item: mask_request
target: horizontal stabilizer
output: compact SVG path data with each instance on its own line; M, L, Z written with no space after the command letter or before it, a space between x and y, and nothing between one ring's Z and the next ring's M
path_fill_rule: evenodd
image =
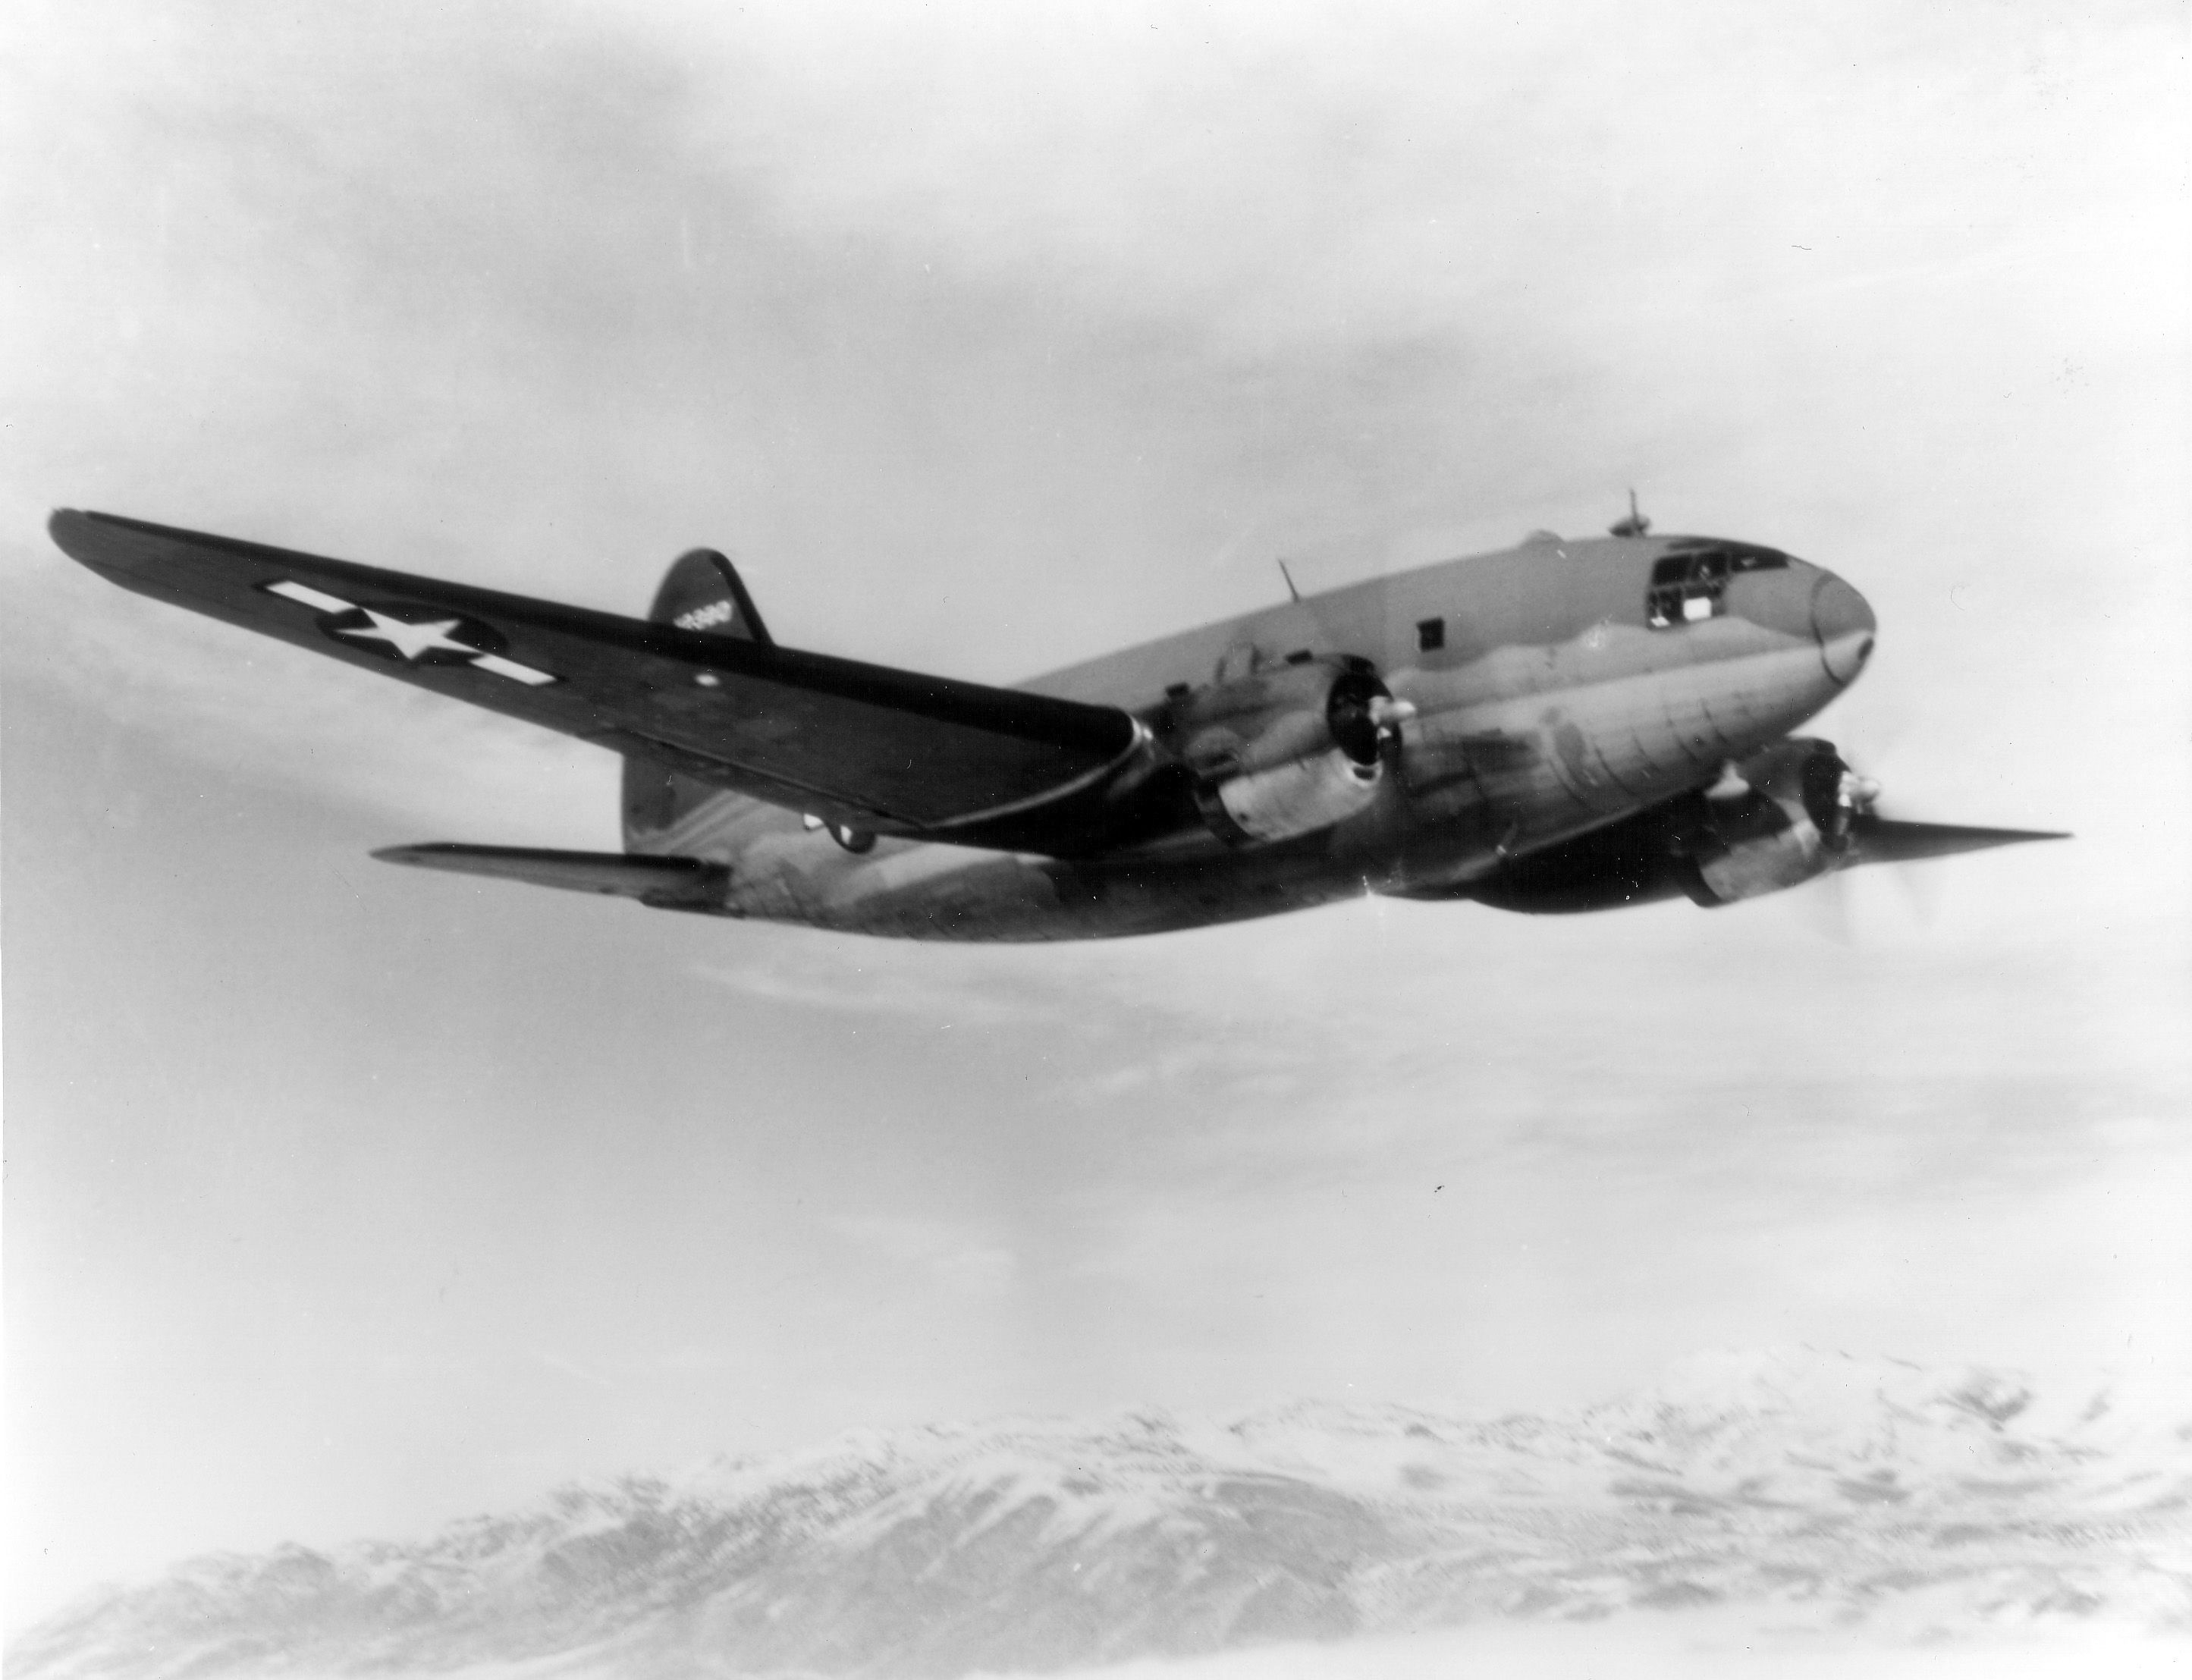
M1854 861L1859 864L1905 862L2029 842L2070 838L2065 832L2001 829L1898 820L1867 815L1859 818L1852 828Z
M517 880L541 886L631 898L664 907L712 908L722 905L729 877L726 866L694 858L483 846L439 843L387 848L371 854L379 860L419 867Z

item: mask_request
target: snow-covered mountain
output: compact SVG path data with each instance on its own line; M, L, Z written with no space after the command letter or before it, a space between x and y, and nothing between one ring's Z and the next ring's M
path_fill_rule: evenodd
M2014 1377L1801 1353L1706 1357L1620 1402L1566 1415L1471 1420L1397 1408L1303 1404L1217 1422L1137 1414L1095 1421L1019 1420L846 1435L811 1450L557 1491L535 1510L456 1523L428 1540L197 1558L152 1583L99 1592L31 1631L9 1655L14 1676L340 1675L523 1664L526 1673L956 1676L982 1671L1047 1671L1106 1661L1447 1626L1488 1619L1580 1620L1717 1604L1761 1629L1864 1625L1905 1638L2079 1619L2192 1630L2192 1425L2132 1416L2108 1391L2051 1397Z

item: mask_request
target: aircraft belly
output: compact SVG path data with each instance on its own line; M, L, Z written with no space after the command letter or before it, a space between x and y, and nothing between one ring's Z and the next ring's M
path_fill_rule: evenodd
M1020 942L1129 936L1275 914L1358 894L1384 871L1329 839L1236 854L1219 847L1190 847L1091 863L883 837L865 854L848 854L823 830L809 830L796 814L739 796L725 793L694 811L674 829L648 836L641 850L725 863L732 878L722 914L871 935L937 940Z

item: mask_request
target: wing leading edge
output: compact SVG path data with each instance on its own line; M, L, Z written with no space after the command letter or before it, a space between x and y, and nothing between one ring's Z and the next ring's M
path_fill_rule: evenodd
M62 509L49 522L52 538L70 556L117 585L428 689L662 764L709 784L870 831L983 844L985 827L1010 830L1012 846L1045 850L1042 812L1110 784L1143 755L1147 731L1124 711L806 653L113 516ZM1072 849L1070 822L1056 836L1059 849Z
M1852 827L1852 864L1905 863L2007 845L2073 837L2068 832L2005 829L1884 819L1867 814L1859 816Z

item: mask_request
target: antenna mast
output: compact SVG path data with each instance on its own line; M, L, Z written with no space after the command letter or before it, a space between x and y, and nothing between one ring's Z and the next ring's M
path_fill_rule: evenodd
M1640 538L1649 533L1652 521L1639 511L1635 493L1632 486L1629 492L1630 511L1627 517L1618 521L1608 528L1609 534L1618 537Z

